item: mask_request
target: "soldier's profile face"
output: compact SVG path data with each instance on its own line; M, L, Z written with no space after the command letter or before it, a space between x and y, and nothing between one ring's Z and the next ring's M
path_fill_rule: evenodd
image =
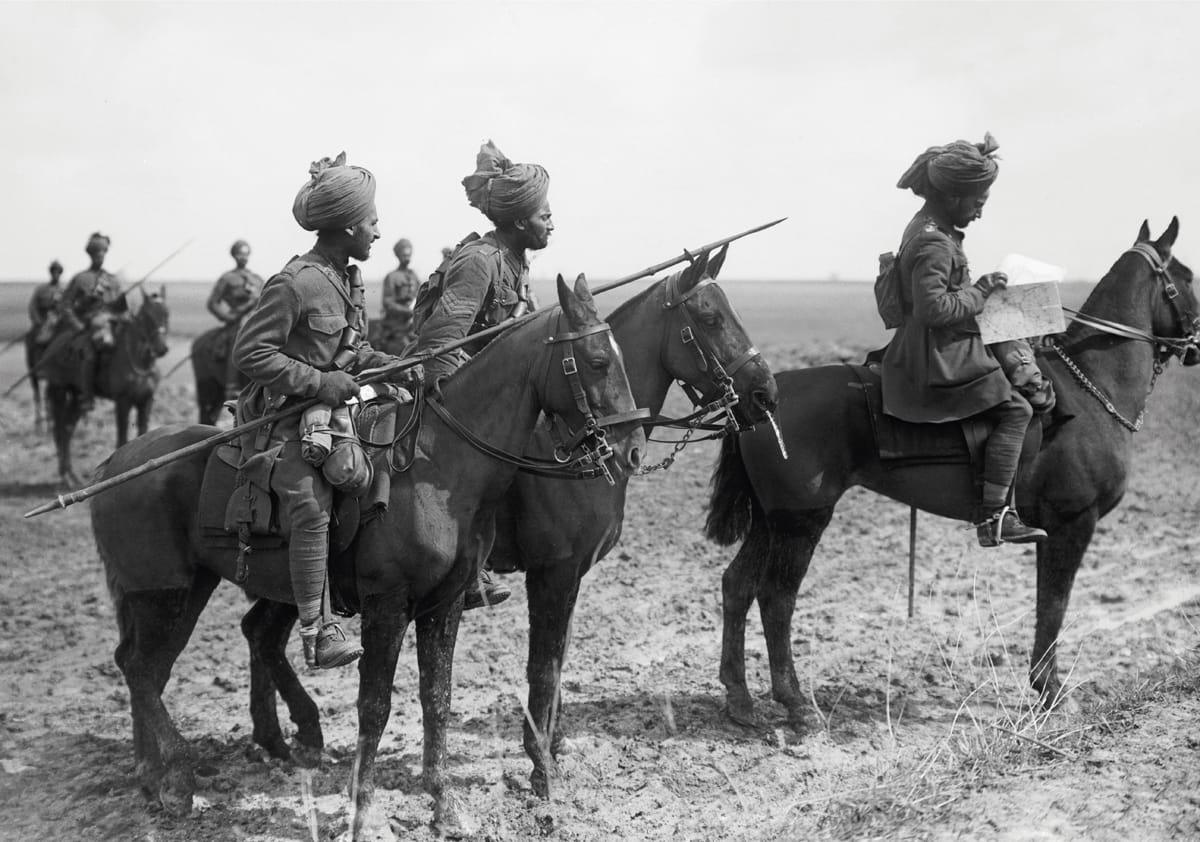
M380 236L378 225L378 218L376 208L372 205L364 219L353 227L350 232L350 246L348 252L349 256L359 261L363 261L369 258L372 245Z
M551 210L547 200L542 205L537 212L523 221L523 230L526 235L525 248L532 250L539 250L545 248L554 229Z

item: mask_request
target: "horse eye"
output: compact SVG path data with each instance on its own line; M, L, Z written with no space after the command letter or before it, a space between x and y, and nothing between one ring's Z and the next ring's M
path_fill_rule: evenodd
M609 360L605 357L595 357L597 358L592 358L588 361L589 367L596 371L605 371L609 366Z

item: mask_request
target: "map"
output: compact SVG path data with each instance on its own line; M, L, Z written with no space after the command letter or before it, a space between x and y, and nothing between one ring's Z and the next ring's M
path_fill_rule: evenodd
M1008 286L994 293L988 298L983 311L977 318L983 341L987 344L1006 340L1058 333L1066 329L1058 285L1065 276L1065 269L1011 253L1002 261L998 270L1008 275Z

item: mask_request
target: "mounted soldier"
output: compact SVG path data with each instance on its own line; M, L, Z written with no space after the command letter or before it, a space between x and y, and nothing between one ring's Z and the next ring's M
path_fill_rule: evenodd
M260 276L247 268L251 250L247 241L238 239L231 247L230 253L235 261L235 268L222 274L216 282L206 303L207 310L225 326L211 347L213 356L225 360L226 378L226 398L236 398L241 389L243 379L233 360L232 348L239 328L243 320L254 308L261 294L264 282Z
M90 236L85 249L91 261L89 269L75 275L62 295L58 310L61 324L66 326L76 336L69 346L69 352L78 356L77 375L79 394L79 412L84 413L93 409L98 362L101 353L113 347L115 322L126 317L127 303L117 278L102 267L111 243L109 236L96 232Z
M335 159L324 158L310 167L310 179L294 198L293 215L304 230L317 232L317 240L311 251L291 259L282 270L267 281L256 308L245 319L234 344L234 362L251 381L238 398L237 423L250 422L305 398L320 398L326 420L360 392L352 373L395 362L397 358L373 350L366 340L365 306L359 268L348 261L368 259L373 242L379 238L374 175L364 168L346 165L344 152ZM341 437L332 452L321 452L320 433L328 439L330 429L313 422L308 410L298 426L294 421L267 425L243 439L243 471L252 458L269 468L269 487L279 497L280 527L287 539L291 579L301 625L300 634L307 663L311 667L330 668L352 663L363 650L348 638L325 606L330 514L334 485L355 494L369 481L369 468L356 437ZM301 435L307 418L309 430Z
M549 175L539 164L513 163L489 140L477 154L476 171L462 180L469 203L485 215L496 227L482 236L474 232L461 241L423 285L416 301L414 317L415 353L433 349L534 310L538 305L530 288L527 252L545 248L554 229L548 198ZM487 343L480 341L439 357L426 365L428 384L451 375ZM510 595L510 590L483 569L477 588L468 588L464 607L468 609L501 602Z
M58 260L53 260L49 266L50 280L36 287L31 296L28 306L28 312L33 343L37 346L44 346L53 336L59 320L58 307L63 294L63 288L60 283L64 268Z
M1011 383L1005 368L1037 369L1027 342L1000 343L1005 366L982 340L976 318L983 310L988 296L1008 283L1003 272L985 274L972 283L962 243L965 227L980 217L998 173L995 139L986 133L984 143L974 144L963 140L930 149L918 156L896 185L911 190L926 201L905 228L897 261L902 317L882 359L881 370L884 412L909 422L948 422L977 416L994 425L985 445L977 532L980 545L993 548L1003 542L1024 543L1044 540L1046 532L1023 524L1011 504L1011 490L1028 425L1035 412L1030 402ZM1029 394L1047 409L1038 374Z
M416 271L410 267L413 250L411 242L404 237L395 243L393 250L399 265L383 278L381 335L380 346L391 351L399 351L407 345L412 331L413 307L421 281Z

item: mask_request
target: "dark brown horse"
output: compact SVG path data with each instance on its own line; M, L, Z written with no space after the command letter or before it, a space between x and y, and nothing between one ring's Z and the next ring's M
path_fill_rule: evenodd
M628 478L612 486L599 481L567 482L523 472L503 502L497 519L498 531L492 562L499 568L525 570L530 630L527 671L529 716L524 725L524 747L534 766L530 781L536 794L548 799L554 761L562 736L560 685L575 605L584 575L613 549L621 535ZM724 249L710 261L707 254L618 307L608 319L624 354L635 401L658 416L673 381L682 382L697 406L721 411L729 433L763 421L776 406L777 390L768 366L751 342L722 289L714 281L726 258ZM554 445L540 429L529 451L548 455Z
M232 344L232 334L236 332L237 326L221 325L203 333L193 341L190 351L190 359L194 375L195 391L199 415L199 423L209 425L216 424L227 397L226 393L228 362ZM239 372L239 386L246 386L248 379Z
M131 410L136 410L138 435L144 435L148 428L154 397L161 376L156 361L169 351L166 339L169 323L164 287L157 293L143 294L140 306L129 318L117 322L113 332L113 349L101 352L95 384L97 395L114 401L118 448L127 442ZM70 447L80 416L77 360L68 348L36 367L46 378L46 397L50 407L60 480L71 487L81 483L73 469ZM89 341L80 335L76 341Z
M497 458L524 450L541 411L558 417L585 435L578 438L610 452L618 474L637 468L645 442L618 348L607 325L600 321L582 275L573 291L559 278L560 309L553 308L502 334L455 374L429 402L409 468L390 473L389 507L362 527L347 552L354 569L364 651L359 667L359 733L353 781L353 835L356 840L368 829L386 834L387 822L372 811L376 750L389 716L397 660L405 629L415 619L423 712L425 786L434 798L434 823L456 833L460 819L444 778L445 737L451 694L451 669L464 588L474 580L493 543L495 505L513 480L518 459ZM117 612L121 638L115 656L129 686L139 778L173 814L189 810L195 788L191 753L163 705L160 693L204 606L220 578L235 579L235 559L206 549L199 534L197 511L206 454L201 453L129 481L92 501L93 528ZM286 561L253 567L244 589L259 600L242 622L248 636L263 628L283 638L251 652L271 651L266 663L256 662L255 681L270 681L270 706L274 707L274 687L290 687L297 679L282 652L295 614ZM215 433L212 427L162 427L118 450L100 470L110 477ZM324 742L311 700L307 709L292 709L303 760L318 757ZM252 684L252 708L263 703L263 688ZM617 440L607 443L599 424L608 426Z
M814 551L844 491L857 485L944 517L968 521L974 496L970 472L966 465L923 465L887 470L881 464L861 381L850 367L839 365L789 371L778 375L782 432L789 456L784 461L772 432L760 430L725 440L713 480L707 535L719 544L743 543L723 576L724 630L720 672L731 717L743 725L756 723L752 700L746 685L744 655L746 613L757 598L767 642L773 697L786 707L791 723L802 729L805 703L799 689L791 647L791 623L797 592ZM1066 333L1050 339L1040 365L1073 417L1048 432L1030 466L1018 476L1016 498L1021 518L1048 531L1049 538L1038 546L1036 627L1031 659L1031 682L1047 707L1063 700L1055 652L1073 582L1098 520L1118 505L1124 494L1132 435L1140 427L1149 391L1172 354L1190 366L1200 361L1196 343L1200 320L1191 271L1171 255L1179 223L1175 221L1153 242L1144 223L1135 243L1097 284Z

